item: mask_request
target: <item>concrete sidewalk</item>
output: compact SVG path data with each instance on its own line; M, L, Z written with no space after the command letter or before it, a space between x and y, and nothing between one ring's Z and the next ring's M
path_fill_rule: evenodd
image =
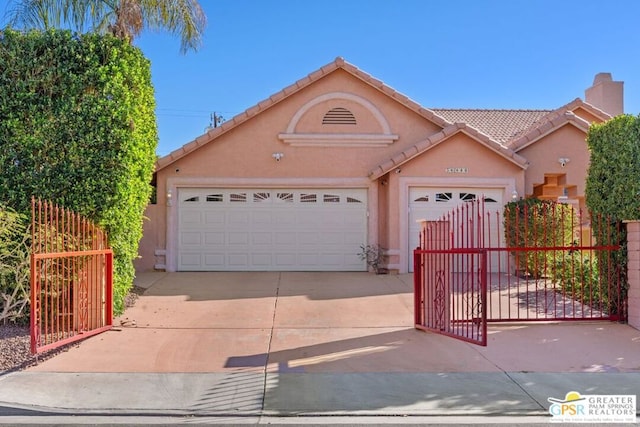
M379 423L383 424L548 423L549 397L562 398L571 390L584 394L640 394L640 332L626 325L603 323L491 326L487 348L412 329L411 276L379 276L361 273L162 273L139 277L137 284L148 288L146 294L116 322L127 325L89 339L27 371L0 376L0 423L254 423Z

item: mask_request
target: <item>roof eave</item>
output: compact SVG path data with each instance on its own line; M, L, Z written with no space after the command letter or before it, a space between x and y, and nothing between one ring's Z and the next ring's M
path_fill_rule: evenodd
M493 140L488 136L480 132L476 129L464 123L455 123L446 127L441 131L432 135L403 151L377 166L369 172L368 176L372 181L377 179L394 169L399 167L457 134L462 133L481 143L486 147L500 156L524 170L528 168L528 161L523 157L519 155L509 148L504 146Z

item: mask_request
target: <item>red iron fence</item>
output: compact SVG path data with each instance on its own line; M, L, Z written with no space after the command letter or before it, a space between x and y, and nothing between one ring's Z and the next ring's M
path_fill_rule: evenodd
M467 340L480 343L487 338L481 334L483 322L574 320L626 320L626 301L623 295L621 273L614 260L620 253L620 245L607 240L611 230L602 230L596 238L591 228L592 218L570 205L551 202L526 203L489 209L482 200L468 202L436 220L423 222L421 245L414 253L416 326L455 335ZM460 330L460 324L479 325L475 328ZM598 224L610 224L602 218L596 218Z
M31 304L31 351L34 355L105 331L112 327L113 266L113 253L108 246L107 234L92 222L69 210L45 201L32 199Z

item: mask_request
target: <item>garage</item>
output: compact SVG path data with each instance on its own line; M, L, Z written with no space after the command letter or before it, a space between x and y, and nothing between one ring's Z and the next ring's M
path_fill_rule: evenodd
M503 188L444 187L409 187L409 249L411 253L418 246L421 227L419 221L425 219L431 221L439 219L463 203L478 200L484 197L486 210L503 211ZM491 238L494 242L501 238L500 230L493 228ZM413 257L409 255L409 271L413 271Z
M357 257L361 245L367 242L367 189L292 189L184 188L179 190L178 223L178 270L183 271L366 271L367 265Z

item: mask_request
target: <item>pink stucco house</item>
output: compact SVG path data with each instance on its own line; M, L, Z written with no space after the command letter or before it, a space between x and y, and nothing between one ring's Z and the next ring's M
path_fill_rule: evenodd
M362 244L378 244L388 251L388 269L402 273L412 270L410 252L418 245L419 219L435 219L461 203L481 197L498 207L517 197L535 196L583 205L589 154L585 139L590 123L605 121L623 112L623 82L613 81L609 73L598 74L582 100L577 98L554 110L429 109L420 105L343 59L337 59L157 161L154 183L157 187L157 203L148 206L144 235L137 264L138 270L163 269L170 271L367 271L367 265L358 256Z

